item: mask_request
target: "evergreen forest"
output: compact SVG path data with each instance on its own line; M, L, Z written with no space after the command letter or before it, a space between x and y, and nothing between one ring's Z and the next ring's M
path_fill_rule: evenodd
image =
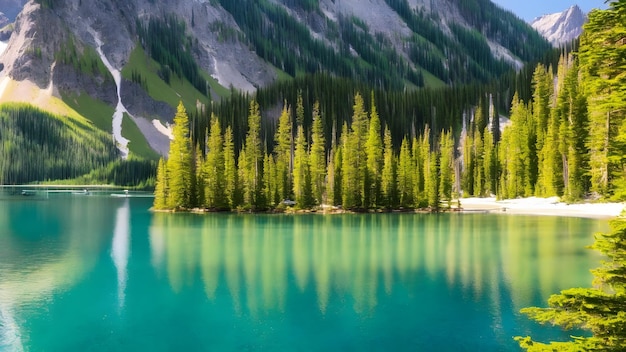
M136 187L140 188L153 187L154 183L156 162L137 158L122 160L118 151L110 135L93 126L89 121L63 116L58 116L25 104L2 104L0 110L0 184L27 184L37 182L49 182L54 181L66 184L105 184Z
M620 43L598 18L620 10L615 4L611 11L595 11L575 52L561 51L558 61L550 60L537 64L531 74L520 72L511 86L523 86L524 74L530 76L529 91L505 91L501 84L430 89L400 93L369 90L364 86L324 76L312 76L259 91L255 98L235 94L230 100L189 117L181 106L178 110L170 160L161 160L157 175L155 209L181 209L200 208L214 210L241 209L259 211L280 208L295 202L296 208L340 206L348 210L389 209L438 209L450 207L453 200L463 196L495 196L502 198L558 196L571 202L589 198L623 200L626 195L624 159L624 77ZM507 119L499 112L506 108Z

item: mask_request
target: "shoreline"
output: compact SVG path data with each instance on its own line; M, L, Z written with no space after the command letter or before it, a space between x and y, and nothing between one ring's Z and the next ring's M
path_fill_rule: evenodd
M568 204L560 201L558 197L543 198L535 197L502 200L498 200L494 197L488 198L464 198L460 199L462 212L473 212L496 213L519 215L560 216L567 217L591 218L602 219L611 218L619 216L625 208L626 204L622 203L576 203Z
M553 216L604 219L618 217L626 207L626 203L575 203L569 204L559 201L558 197L543 198L535 197L502 200L498 200L494 197L484 198L460 198L460 209L454 200L452 209L442 208L439 213L457 213L461 214L482 213L515 215ZM395 209L391 210L373 209L365 211L353 211L341 209L305 209L297 210L288 208L279 210L259 211L230 210L218 211L197 208L193 209L161 210L150 208L151 213L183 213L204 214L221 213L244 214L316 214L321 215L354 214L409 213L421 214L430 213L438 213L427 209Z

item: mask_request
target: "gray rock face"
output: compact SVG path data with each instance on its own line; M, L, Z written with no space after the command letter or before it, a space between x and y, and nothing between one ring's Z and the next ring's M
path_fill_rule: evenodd
M578 6L575 5L562 12L541 16L535 19L531 22L531 26L537 30L541 34L554 46L557 47L570 42L578 37L582 32L582 28L587 20L586 16Z

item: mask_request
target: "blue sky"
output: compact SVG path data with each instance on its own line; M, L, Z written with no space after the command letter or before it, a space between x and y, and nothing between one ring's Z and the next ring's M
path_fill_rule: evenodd
M584 12L588 12L593 8L607 8L603 0L521 0L491 0L495 3L506 9L510 10L518 16L526 21L530 21L536 17L543 15L563 11L576 3Z

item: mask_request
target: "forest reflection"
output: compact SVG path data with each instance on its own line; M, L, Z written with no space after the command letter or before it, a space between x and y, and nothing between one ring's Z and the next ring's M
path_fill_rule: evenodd
M480 214L444 214L438 215L406 214L320 216L316 215L225 215L155 214L150 230L152 263L158 273L165 274L173 290L177 292L201 279L208 299L215 300L219 288L227 288L235 310L255 313L272 310L283 310L288 296L310 290L314 292L319 310L324 314L330 301L337 298L352 302L354 311L365 314L374 310L381 295L390 295L401 288L409 294L432 281L443 280L448 290L460 290L464 296L490 301L495 311L504 296L517 309L534 304L538 298L545 300L552 294L564 288L590 283L591 278L588 269L598 265L599 257L584 247L593 242L593 233L604 229L602 223L587 219L511 216Z

